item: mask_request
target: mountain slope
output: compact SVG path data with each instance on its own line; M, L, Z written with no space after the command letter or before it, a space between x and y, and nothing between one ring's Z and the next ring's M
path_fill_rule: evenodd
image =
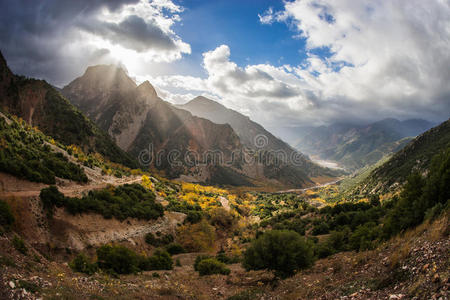
M430 165L432 157L450 147L450 119L427 131L416 138L402 149L396 153L385 163L371 172L367 179L361 185L361 191L364 193L384 192L397 189L400 185L404 183L411 172L417 172L422 173L427 171Z
M85 152L98 152L112 161L126 165L130 167L137 167L137 162L117 146L106 133L101 130L78 110L74 106L49 84L42 80L31 79L15 75L10 71L4 58L0 52L0 107L7 112L22 118L32 126L37 126L42 132L67 145L74 144L82 147Z
M220 166L214 161L207 161L203 154L213 150L221 154L219 160L232 161L232 153L239 153L241 146L239 139L229 125L219 125L205 119L194 117L188 112L174 107L169 103L159 98L154 89L148 81L138 86L131 80L123 69L112 66L95 66L88 68L83 76L79 77L62 89L63 93L78 107L83 111L114 139L121 148L138 158L143 165L149 165L165 172L168 177L175 178L184 175L189 175L188 180L226 184L247 185L253 185L250 179L238 160L227 166ZM190 164L186 161L185 157L191 154L195 156L195 164Z
M250 118L241 114L236 111L227 108L221 104L205 97L199 96L185 104L178 106L189 111L194 115L211 120L216 123L223 124L229 124L238 135L244 145L249 148L255 150L264 151L278 155L275 153L284 153L287 160L286 167L288 168L291 175L300 172L313 177L327 175L332 175L332 172L319 167L303 156L287 144L270 133L259 124L250 120ZM299 159L295 163L301 165L300 168L288 160L294 155Z
M317 156L321 159L337 161L350 170L355 170L374 163L381 159L384 155L398 151L402 147L408 142L407 137L411 138L427 130L433 126L430 122L414 119L403 121L399 121L395 119L385 119L368 125L338 124L326 126L303 128L299 134L299 138L295 144L296 148L308 154Z
M293 151L291 147L279 139L266 130L259 124L250 120L250 118L241 114L236 111L229 109L217 102L201 96L199 96L185 104L178 106L189 111L194 115L211 120L215 123L222 124L229 124L239 136L243 144L251 148L262 148L270 150L283 150L289 153ZM256 145L255 139L259 135L266 136L265 145Z

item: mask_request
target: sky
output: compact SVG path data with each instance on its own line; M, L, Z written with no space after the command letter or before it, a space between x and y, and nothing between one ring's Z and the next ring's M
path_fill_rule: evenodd
M46 80L55 86L62 87L83 73L90 64L120 64L137 83L148 80L155 86L160 97L175 104L182 104L199 95L204 95L240 112L269 128L277 128L329 124L335 122L367 123L390 117L401 119L421 118L436 122L448 119L450 112L450 0L339 0L294 0L286 1L264 0L43 0L1 0L0 5L0 49L15 73Z

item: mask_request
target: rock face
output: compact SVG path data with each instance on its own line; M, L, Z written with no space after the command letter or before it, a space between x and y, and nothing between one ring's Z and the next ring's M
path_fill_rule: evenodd
M88 67L84 74L63 88L62 92L76 106L85 113L113 138L121 148L139 159L141 163L165 171L165 175L172 178L183 176L193 181L217 184L250 185L264 182L279 185L301 187L312 183L310 176L317 176L323 170L302 157L298 162L301 166L294 168L285 162L280 163L274 155L267 154L267 150L274 149L285 151L288 156L294 151L288 146L274 137L259 125L239 114L239 122L243 123L235 129L233 124L196 116L184 109L174 106L160 98L151 84L147 81L138 86L129 78L124 70L115 66L101 66ZM247 161L255 154L247 152L245 146L251 146L253 141L258 134L264 134L263 140L268 138L271 147L256 147L253 143L253 149L263 150L263 155L268 163L264 164ZM245 131L246 126L251 132Z
M130 167L136 167L138 163L116 145L106 133L101 130L91 121L87 118L56 90L45 81L26 78L19 76L15 76L9 69L4 58L0 52L0 106L2 110L22 118L32 126L36 126L44 133L65 144L75 144L81 147L88 152L94 151L100 153L112 161L126 165Z

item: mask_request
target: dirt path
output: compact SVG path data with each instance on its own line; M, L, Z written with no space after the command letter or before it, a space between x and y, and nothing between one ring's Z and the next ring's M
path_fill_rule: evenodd
M277 193L289 193L304 192L308 190L311 190L327 186L335 184L339 182L344 179L341 178L341 179L336 180L322 184L306 188L300 189L294 189L284 190L276 192Z
M109 185L117 186L119 185L136 183L141 181L141 177L137 178L126 180L119 180L115 182L111 183L92 184L80 185L76 185L68 187L58 186L59 191L63 193L66 196L72 197L81 196L85 191L102 189L107 187ZM28 189L30 190L14 191L0 191L0 197L32 197L39 196L41 189Z

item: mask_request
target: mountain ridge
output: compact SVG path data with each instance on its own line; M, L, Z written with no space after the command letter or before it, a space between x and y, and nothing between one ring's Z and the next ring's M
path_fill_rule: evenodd
M0 54L0 93L1 97L0 102L1 108L7 112L22 118L31 126L36 126L46 134L67 145L74 144L80 146L87 152L98 152L107 158L114 162L120 163L133 168L137 166L137 162L117 146L115 144L106 133L101 130L92 122L87 118L54 88L45 81L18 76L14 75L9 68L4 57Z

